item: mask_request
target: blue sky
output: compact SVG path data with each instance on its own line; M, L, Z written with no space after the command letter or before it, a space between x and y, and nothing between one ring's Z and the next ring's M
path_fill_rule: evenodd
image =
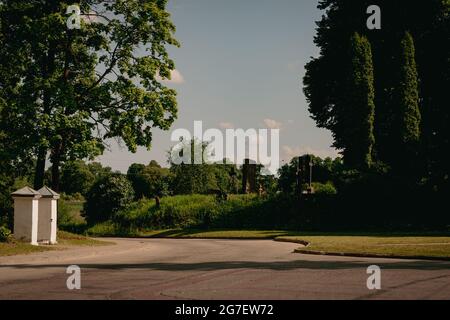
M170 48L170 53L176 64L176 72L168 85L178 90L179 117L169 132L155 131L152 149L148 151L143 147L135 155L111 140L111 149L97 159L114 169L125 172L131 163L148 163L154 159L164 165L166 156L171 145L170 134L173 129L184 128L192 131L194 120L202 120L204 129L211 128L280 128L280 158L286 160L305 153L313 153L319 156L336 156L337 152L331 148L332 138L328 131L317 128L309 116L306 101L302 91L302 81L305 63L319 52L313 43L315 31L315 21L319 20L322 13L316 8L317 0L169 0L168 9L177 28L176 37L181 43L181 48Z

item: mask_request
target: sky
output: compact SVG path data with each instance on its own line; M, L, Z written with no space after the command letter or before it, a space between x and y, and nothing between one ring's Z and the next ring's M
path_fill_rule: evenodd
M176 69L167 85L177 90L179 111L177 120L169 131L155 130L151 150L142 147L134 154L115 141L109 141L110 149L96 160L124 173L132 163L148 164L152 159L167 166L167 152L174 143L170 139L171 132L179 127L193 131L194 121L203 121L204 130L211 128L225 129L230 128L280 129L280 158L287 162L293 157L308 153L323 157L337 157L337 151L331 148L332 140L330 132L316 127L308 112L306 100L302 90L302 79L304 75L304 66L312 56L318 56L318 50L313 42L316 24L322 14L317 8L317 0L169 0L168 9L177 28L175 36L181 44L180 48L169 47L169 52L176 65Z

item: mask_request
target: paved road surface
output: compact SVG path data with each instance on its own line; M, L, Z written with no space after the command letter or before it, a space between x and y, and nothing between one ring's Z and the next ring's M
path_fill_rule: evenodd
M437 262L302 255L293 252L297 244L260 240L182 240L160 239L111 239L116 245L97 247L87 247L58 252L54 251L34 254L26 256L0 257L0 299L450 299L450 262ZM382 268L382 291L369 291L366 286L366 268L374 263ZM82 271L81 290L69 291L66 286L66 267L73 264L79 265Z

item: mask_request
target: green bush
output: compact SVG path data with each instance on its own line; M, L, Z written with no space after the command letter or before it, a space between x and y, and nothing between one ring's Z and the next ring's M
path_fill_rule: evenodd
M134 192L131 184L125 176L118 174L112 174L104 177L98 180L92 187L86 196L86 200L83 211L83 215L89 224L110 220L121 210L123 210L131 204L134 198Z
M11 240L11 231L7 228L4 226L0 226L0 242L9 242L7 241Z
M84 202L85 200L84 196L80 193L68 194L62 193L61 195L61 199L63 199L67 201L74 202Z
M57 219L58 226L66 225L72 222L73 221L73 217L70 213L70 209L66 201L62 196L58 202Z
M329 182L325 183L312 183L312 186L314 190L315 194L336 195L334 194L337 194L337 191L332 182Z
M292 201L284 197L260 197L256 195L230 195L228 201L217 202L215 195L181 195L162 198L159 209L156 205L154 200L142 200L134 203L125 210L118 212L114 217L112 222L120 229L135 233L140 230L149 230L179 228L266 228L294 228L299 224L296 220L299 216L293 208Z
M57 214L58 218L58 229L66 231L73 233L83 233L86 226L85 220L81 217L81 213L83 209L83 205L84 201L76 200L72 200L71 201L72 197L64 195L63 194L58 202L58 210Z

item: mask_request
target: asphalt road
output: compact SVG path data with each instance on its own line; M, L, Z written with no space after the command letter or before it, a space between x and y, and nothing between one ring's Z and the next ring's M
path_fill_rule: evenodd
M109 246L76 248L64 251L53 251L24 256L0 257L0 299L450 299L450 262L379 259L305 255L292 252L299 244L278 242L267 240L182 240L160 239L110 239L118 244ZM66 268L75 264L81 267L81 290L68 290L66 284L67 277ZM366 272L369 265L378 265L381 269L381 290L367 290L366 281L369 276Z

